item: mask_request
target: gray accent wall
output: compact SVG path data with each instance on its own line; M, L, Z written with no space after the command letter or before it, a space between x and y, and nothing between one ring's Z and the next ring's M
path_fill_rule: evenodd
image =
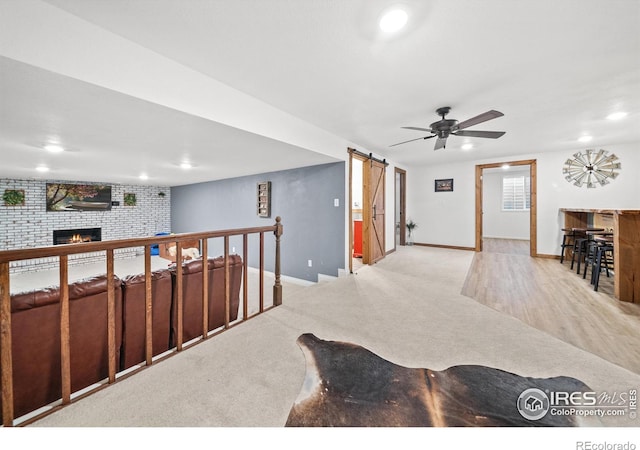
M281 241L281 269L283 275L316 282L319 274L338 276L338 269L344 269L345 233L345 162L332 163L230 179L181 186L171 187L171 232L179 233L274 225L276 216L281 216L284 232ZM257 182L271 181L271 218L262 218L257 215ZM268 234L265 238L265 266L268 271L274 271L274 237ZM249 253L248 262L251 267L258 267L259 259L258 236L252 236L249 241ZM209 241L209 257L223 254L222 238ZM242 237L230 239L230 252L242 253ZM337 198L339 206L334 206ZM312 260L312 268L307 264Z

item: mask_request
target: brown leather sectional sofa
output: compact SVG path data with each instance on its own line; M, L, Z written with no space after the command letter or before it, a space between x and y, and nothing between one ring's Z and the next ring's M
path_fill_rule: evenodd
M14 393L14 416L19 417L61 398L60 292L59 287L43 289L11 296L12 358ZM69 310L71 390L76 392L108 377L107 304L107 276L98 276L69 285ZM122 293L120 281L116 279L115 288L116 318L116 349L118 358L121 345L122 321Z
M183 264L183 343L201 335L203 327L202 302L202 260L197 260ZM209 290L208 309L208 317L209 331L223 326L225 322L225 295L224 272L224 258L208 258L208 285L217 287ZM242 278L243 263L240 255L229 255L230 275L230 322L237 319L239 303L239 295ZM177 303L174 301L172 316L172 338L171 345L175 347L177 340ZM176 273L174 267L171 271L173 281L173 298L177 298L177 285L175 281Z
M19 417L45 406L61 398L60 325L60 292L58 287L11 295L11 306L14 416ZM71 389L75 392L108 378L107 295L107 276L101 275L69 284ZM121 371L145 361L146 310L145 303L146 288L144 274L114 278L116 307L116 357ZM175 295L176 277L174 268L152 272L152 332L154 356L175 347L177 323ZM183 262L183 343L202 334L202 260ZM209 311L210 331L224 325L225 284L224 279L224 258L209 258ZM230 254L230 321L237 320L243 265L240 256ZM0 412L2 407L0 395Z
M127 369L146 360L146 287L144 274L126 276L122 281L124 301L123 306L123 323L124 321L121 357L121 370ZM172 277L170 271L165 269L152 272L151 277L152 299L152 355L156 356L170 349L170 338L172 302Z

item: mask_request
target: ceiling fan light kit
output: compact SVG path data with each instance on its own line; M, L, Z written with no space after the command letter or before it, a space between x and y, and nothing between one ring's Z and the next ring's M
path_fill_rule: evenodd
M574 154L572 159L567 159L563 168L563 172L567 181L578 187L586 186L588 188L595 188L598 184L604 186L609 183L611 179L615 179L618 175L617 170L621 169L621 165L618 161L617 155L613 154L609 155L607 151L602 149L597 151L593 149L588 149L583 152L578 152Z
M506 132L466 130L467 128L480 123L503 116L503 113L495 110L491 110L462 122L452 119L446 119L446 115L450 112L451 107L441 107L436 110L436 113L441 116L441 120L431 123L430 128L412 127L401 127L407 129L430 132L431 135L394 144L391 147L409 142L437 137L434 150L445 148L448 137L452 135L456 136L475 137L497 139L506 133Z

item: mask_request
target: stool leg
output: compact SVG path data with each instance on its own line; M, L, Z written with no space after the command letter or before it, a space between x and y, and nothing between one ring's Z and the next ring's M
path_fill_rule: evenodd
M568 245L566 241L567 241L568 235L565 234L564 236L563 234L563 238L561 246L561 254L560 263L562 264L564 260L565 250L567 246Z
M599 248L598 246L595 250L595 255L593 263L591 277L590 282L593 286L595 284L596 272L599 268L598 263L599 252Z
M573 270L574 268L574 263L576 258L577 250L577 239L575 239L572 248L572 259L570 269Z
M582 262L583 252L583 248L585 248L586 242L584 241L582 241L579 245L577 261L577 274L580 274L581 260Z
M609 247L604 250L604 263L606 274L608 278L610 277L609 268L609 260L607 254L607 252L612 252L612 249Z
M588 241L586 245L587 249L585 254L585 258L583 274L583 279L586 279L586 274L589 266L591 266L591 283L593 283L593 277L595 261L597 253L598 244L592 241Z
M594 291L598 290L601 267L602 255L603 251L601 247L599 247L597 251L596 264L596 265L593 269L593 273L592 278L594 287Z

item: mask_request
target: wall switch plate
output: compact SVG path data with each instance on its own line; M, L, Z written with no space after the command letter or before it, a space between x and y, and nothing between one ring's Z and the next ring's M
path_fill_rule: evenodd
M337 198L335 199L334 200L334 205L335 207L339 207L339 199Z
M312 260L308 260L308 267L312 267Z

